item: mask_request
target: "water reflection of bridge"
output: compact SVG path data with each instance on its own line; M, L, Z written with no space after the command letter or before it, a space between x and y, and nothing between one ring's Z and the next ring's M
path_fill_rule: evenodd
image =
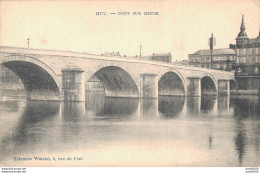
M70 116L77 115L87 116L92 114L97 116L116 115L126 115L130 116L139 112L142 114L156 114L169 116L181 113L194 115L199 114L202 112L211 112L224 114L222 113L230 113L229 110L235 116L239 118L258 117L260 113L258 97L253 97L253 99L248 99L242 96L214 96L194 97L172 96L169 97L165 96L160 97L157 99L146 99L124 98L112 98L106 97L101 93L88 94L86 103L81 103L77 102L73 103L65 102L59 103L55 102L41 101L31 102L33 101L27 101L26 108L24 114L32 114L36 115L31 119L40 118L44 118L46 113L55 115L57 113L61 114L65 112ZM16 100L8 100L0 101L1 107L10 108L10 112L18 111L20 106ZM140 108L140 111L136 110Z
M40 144L44 150L56 151L58 147L61 151L66 147L73 147L71 146L63 146L64 142L69 143L75 143L75 147L80 147L94 140L107 140L123 130L124 123L131 121L135 121L139 119L147 120L156 118L177 119L179 118L188 120L197 118L202 119L206 116L211 117L224 117L228 122L230 118L235 119L234 128L227 129L236 133L233 137L233 145L237 152L239 164L243 165L243 159L249 144L255 146L255 151L259 152L259 143L258 138L251 138L245 130L247 125L243 120L248 119L259 120L260 116L259 106L260 102L258 97L248 99L241 97L163 97L157 99L109 98L93 96L89 95L87 103L73 102L67 102L63 103L55 102L35 102L28 101L24 110L16 125L9 134L5 136L1 142L1 148L0 155L6 157L11 154L28 153L38 152ZM199 139L204 140L209 145L208 149L214 149L216 146L216 140L220 139L224 140L225 136L219 136L210 122L206 125L209 126L204 133L200 132L200 136L194 135L194 142ZM1 107L7 107L12 104L12 110L19 110L19 104L13 104L9 102L1 102ZM252 133L260 132L260 126L255 124L251 124L256 130ZM190 131L190 127L186 127L186 133L194 133L194 131ZM112 124L103 125L101 121L107 121ZM113 125L114 122L121 122L121 124ZM80 139L82 142L74 142Z

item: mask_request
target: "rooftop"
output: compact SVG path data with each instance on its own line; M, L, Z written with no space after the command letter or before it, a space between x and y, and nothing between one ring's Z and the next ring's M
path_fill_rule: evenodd
M235 50L233 49L226 48L222 49L213 49L213 55L231 55L229 54L235 55ZM209 49L205 49L207 50L200 50L190 55L211 55L211 50Z
M260 43L260 37L255 38L249 39L249 44L256 43Z
M152 56L171 56L171 53L153 53Z

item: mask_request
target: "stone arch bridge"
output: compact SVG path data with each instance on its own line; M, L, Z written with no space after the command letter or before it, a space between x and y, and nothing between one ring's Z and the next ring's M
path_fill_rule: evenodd
M37 100L77 101L85 101L85 84L94 76L99 79L104 88L106 96L115 97L128 97L151 98L156 98L160 95L172 95L195 96L200 96L206 94L222 94L229 95L232 88L235 84L234 73L209 69L192 67L167 63L162 62L145 60L138 58L116 57L109 57L83 53L78 53L66 51L59 51L21 48L13 47L2 47L0 49L0 64L10 69L18 75L24 84L28 99Z

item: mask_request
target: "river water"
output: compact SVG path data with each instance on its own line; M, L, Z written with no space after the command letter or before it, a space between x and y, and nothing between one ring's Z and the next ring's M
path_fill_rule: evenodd
M88 93L86 103L63 103L48 101L28 101L23 97L0 96L0 164L4 166L260 166L260 99L256 96L206 97L162 97L155 99L111 98L105 98L102 94ZM44 160L34 160L41 156ZM26 158L30 160L22 160Z

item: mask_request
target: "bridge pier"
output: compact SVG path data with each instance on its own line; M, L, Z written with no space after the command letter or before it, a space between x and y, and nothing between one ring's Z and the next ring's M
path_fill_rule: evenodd
M81 102L85 102L85 71L79 68L65 68L67 69L62 69L62 77L63 95L64 101L70 101Z
M201 111L201 99L203 98L199 97L187 97L186 100L186 108L185 106L186 112L186 116L199 115Z
M220 79L222 80L218 80L218 94L221 95L230 95L230 81L225 79Z
M144 73L146 74L141 74L140 77L140 81L141 79L140 84L141 88L140 89L140 98L158 98L158 76L155 74L148 74Z
M187 80L187 89L186 93L187 91L186 95L189 96L201 96L201 79L198 77L188 77Z

